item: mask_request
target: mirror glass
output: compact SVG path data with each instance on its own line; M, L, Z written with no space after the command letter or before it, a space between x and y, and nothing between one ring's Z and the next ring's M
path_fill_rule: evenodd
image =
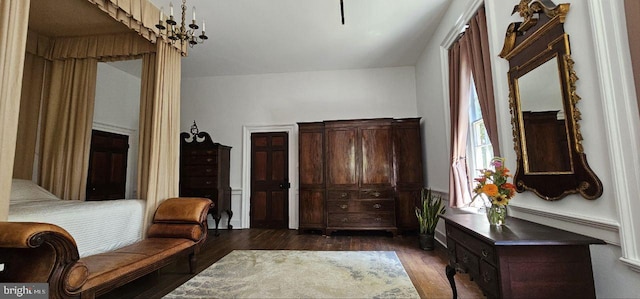
M571 161L571 152L568 141L568 129L563 102L560 70L557 57L554 57L516 79L520 109L520 137L523 143L523 164L525 173L573 173L573 167Z

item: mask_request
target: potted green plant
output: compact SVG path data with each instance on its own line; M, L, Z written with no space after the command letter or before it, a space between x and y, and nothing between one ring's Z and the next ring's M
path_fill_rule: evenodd
M444 205L443 205L441 196L434 194L430 188L422 188L421 193L421 201L422 207L415 207L415 213L419 223L419 235L420 247L424 250L434 250L434 234L440 215L444 214L446 210Z

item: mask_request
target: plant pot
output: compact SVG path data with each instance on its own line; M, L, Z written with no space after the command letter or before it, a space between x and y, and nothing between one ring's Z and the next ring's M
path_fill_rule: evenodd
M434 249L435 240L433 234L419 234L419 244L421 249L429 251Z

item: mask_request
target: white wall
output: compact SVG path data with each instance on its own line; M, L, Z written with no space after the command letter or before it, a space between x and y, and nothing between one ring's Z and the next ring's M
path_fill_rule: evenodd
M200 130L208 132L214 141L233 147L231 154L231 188L241 188L240 162L242 139L242 127L246 125L278 125L323 120L386 117L416 117L415 72L413 67L392 68L275 74L194 78L183 78L181 100L181 130L187 132L195 119Z
M93 129L126 135L129 135L129 147L127 166L127 177L126 196L129 198L136 198L137 190L135 190L137 177L138 131L140 87L141 82L139 77L125 72L107 63L99 63L98 68L95 103L94 114ZM141 64L141 60L128 61L129 64Z
M509 211L511 215L604 239L611 245L591 246L592 252L597 296L604 298L618 298L637 297L640 292L640 275L618 261L621 256L619 225L620 221L617 206L621 199L613 186L621 183L612 181L613 174L612 159L607 140L606 116L603 112L600 83L601 78L595 66L599 58L594 51L595 40L591 28L593 20L589 12L588 1L561 1L571 3L571 8L564 29L569 34L576 71L580 79L577 83L577 92L583 99L578 105L583 119L580 123L584 139L583 144L590 166L603 182L604 195L596 200L587 200L575 194L554 202L545 201L528 192L518 194L511 202ZM467 9L480 1L472 0L454 0L416 66L417 94L419 113L425 120L426 160L427 183L436 190L448 191L449 146L448 93L443 85L443 75L440 71L443 64L442 43L456 26ZM513 147L508 101L507 62L497 56L502 47L507 26L514 21L519 21L518 16L510 16L515 0L493 0L486 3L495 95L502 155L507 158L507 165L514 170L516 157Z
M231 158L230 182L235 194L245 191L247 187L242 186L242 160L243 126L259 126L292 125L298 122L320 121L324 120L390 117L416 117L415 70L413 66L391 68L271 74L257 75L190 78L183 78L181 100L181 130L187 132L195 119L200 130L208 132L214 141L232 147ZM242 196L234 196L232 206L234 210L233 225L239 227L241 214L239 201ZM297 149L289 154L296 159L293 162L297 170ZM289 176L297 176L296 172Z

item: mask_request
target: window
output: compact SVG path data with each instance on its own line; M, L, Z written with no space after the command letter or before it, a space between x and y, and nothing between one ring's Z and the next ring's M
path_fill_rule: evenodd
M471 80L469 96L469 131L467 143L467 152L471 190L475 185L474 179L480 177L480 172L477 170L488 168L493 157L493 148L484 123L473 77L471 77ZM472 202L472 206L478 207L482 207L482 200L477 200Z
M470 171L472 172L471 177L474 178L478 177L478 169L483 169L488 167L493 157L493 148L483 121L481 110L478 99L475 85L472 78L471 80L470 102L469 117L469 137L467 145Z

